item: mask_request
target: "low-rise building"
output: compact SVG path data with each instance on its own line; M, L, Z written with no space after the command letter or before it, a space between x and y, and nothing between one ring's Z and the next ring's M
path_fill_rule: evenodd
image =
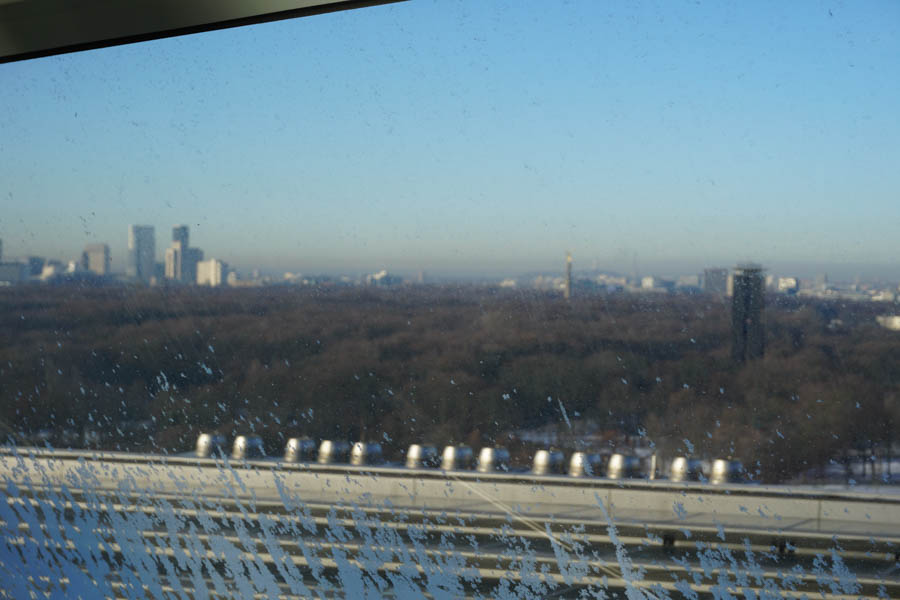
M799 279L795 277L778 277L776 288L779 293L796 294L800 287Z
M683 275L678 277L675 283L675 287L681 289L700 289L700 280L701 279L699 275Z
M727 291L727 283L729 275L728 269L722 268L709 268L704 270L703 279L703 289L705 293L720 295L726 295Z
M900 331L900 315L882 315L876 317L876 322L883 327L890 330L895 331Z
M108 245L103 243L87 244L82 255L82 267L86 270L101 276L109 275L110 271L110 250Z
M373 286L386 286L399 285L403 281L401 277L390 274L385 270L380 271L366 276L366 284Z
M207 285L212 287L216 287L226 283L229 274L227 268L227 264L214 258L207 260L199 261L196 266L196 283L199 285Z
M23 282L26 278L26 265L18 262L11 262L7 263L0 263L0 286L14 285Z

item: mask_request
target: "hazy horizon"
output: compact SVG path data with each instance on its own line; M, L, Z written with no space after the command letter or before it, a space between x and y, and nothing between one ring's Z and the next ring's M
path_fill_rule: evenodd
M257 261L244 259L228 260L219 255L206 252L205 259L215 258L223 261L242 275L248 275L256 269L263 275L280 278L287 272L309 276L358 277L385 269L391 273L414 281L421 272L429 282L500 279L528 277L540 274L561 276L564 272L564 255L541 261L525 268L512 264L451 265L388 263L324 264L307 260ZM826 274L831 282L900 282L900 264L826 263L794 263L783 261L760 261L753 257L744 257L739 260L722 260L706 263L672 260L639 261L636 270L629 263L583 258L574 257L573 272L576 278L588 273L600 272L630 277L634 275L673 278L684 275L701 275L705 268L722 268L733 269L737 264L751 261L761 264L767 274L811 280ZM124 259L120 256L112 260L112 272L122 274L125 270ZM48 259L63 260L76 260L77 252L70 257L43 256ZM11 256L4 250L4 261L26 256ZM156 262L164 262L160 255Z
M426 262L421 258L401 256L368 262L363 257L349 257L343 261L323 256L311 256L291 258L255 256L251 251L242 257L236 252L218 253L203 244L191 229L190 246L203 249L206 259L215 258L224 261L231 267L245 274L257 269L263 274L280 277L287 272L309 275L357 276L384 270L407 277L415 277L421 272L434 279L479 279L519 277L535 274L562 274L565 269L565 250L551 256L539 257L532 263L525 265L513 260L484 260L464 262L448 257ZM892 263L870 263L843 261L793 261L774 258L763 260L761 251L758 255L745 254L727 258L695 259L683 258L644 258L640 250L623 248L608 257L573 255L573 272L577 275L586 272L603 272L624 275L674 277L701 273L706 268L734 268L738 263L757 262L770 274L811 279L824 274L832 281L900 281L900 261ZM112 272L124 273L127 253L127 235L123 234L119 244L96 238L85 243L101 242L110 244ZM3 239L3 261L35 256L62 261L77 260L84 246L75 248L68 254L43 254L36 252L12 255ZM156 236L156 261L163 264L165 250L171 242L172 226L164 227L154 226ZM37 247L42 241L35 239Z

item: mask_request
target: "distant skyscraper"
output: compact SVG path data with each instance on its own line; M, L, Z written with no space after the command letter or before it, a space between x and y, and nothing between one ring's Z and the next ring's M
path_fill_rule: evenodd
M572 295L572 257L570 253L567 253L566 258L566 275L564 292L564 296L566 300L570 299Z
M180 242L183 249L189 248L189 227L186 225L181 225L179 226L174 226L172 232L172 242Z
M83 268L98 275L104 276L110 274L110 250L108 245L100 243L98 244L89 244L84 248L82 263Z
M172 280L192 284L197 283L197 264L203 260L203 250L189 247L189 228L185 225L173 227L172 237L173 241L170 247L166 250L165 261L165 278Z
M202 249L196 248L187 248L183 250L182 267L182 276L181 281L193 284L197 283L197 266L204 258L204 253Z
M764 284L761 265L747 264L736 267L733 277L732 319L733 355L734 360L739 362L762 357L765 349L765 331L763 319L764 314Z
M148 283L154 274L155 256L155 229L151 226L131 225L129 229L128 242L128 261L126 274L131 277Z
M703 281L703 291L707 293L723 296L727 294L728 269L718 268L710 268L704 270Z
M184 248L180 241L173 241L170 247L166 249L165 256L165 275L166 279L178 281L182 281L183 268Z

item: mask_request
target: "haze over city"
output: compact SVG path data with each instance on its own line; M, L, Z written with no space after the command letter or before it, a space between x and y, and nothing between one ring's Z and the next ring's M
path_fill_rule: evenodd
M778 271L809 277L825 271L834 279L873 278L900 279L896 242L900 181L900 82L895 73L900 49L900 7L895 3L696 7L692 2L618 7L582 2L548 14L539 3L419 2L370 9L363 20L354 11L80 53L0 66L0 118L4 209L0 223L5 255L74 259L87 242L109 243L113 270L125 270L127 226L136 222L156 226L158 260L162 260L172 224L188 223L197 246L241 269L346 273L386 269L454 276L499 276L562 268L561 254L571 250L580 268L673 275L752 258Z

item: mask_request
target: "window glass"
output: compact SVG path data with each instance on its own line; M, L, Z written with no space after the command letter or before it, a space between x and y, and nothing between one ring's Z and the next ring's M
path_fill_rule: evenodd
M900 151L899 5L802 3L737 5L418 1L342 12L0 65L0 436L0 597L619 597L900 597L900 497L897 486L900 414L900 273L894 248Z

